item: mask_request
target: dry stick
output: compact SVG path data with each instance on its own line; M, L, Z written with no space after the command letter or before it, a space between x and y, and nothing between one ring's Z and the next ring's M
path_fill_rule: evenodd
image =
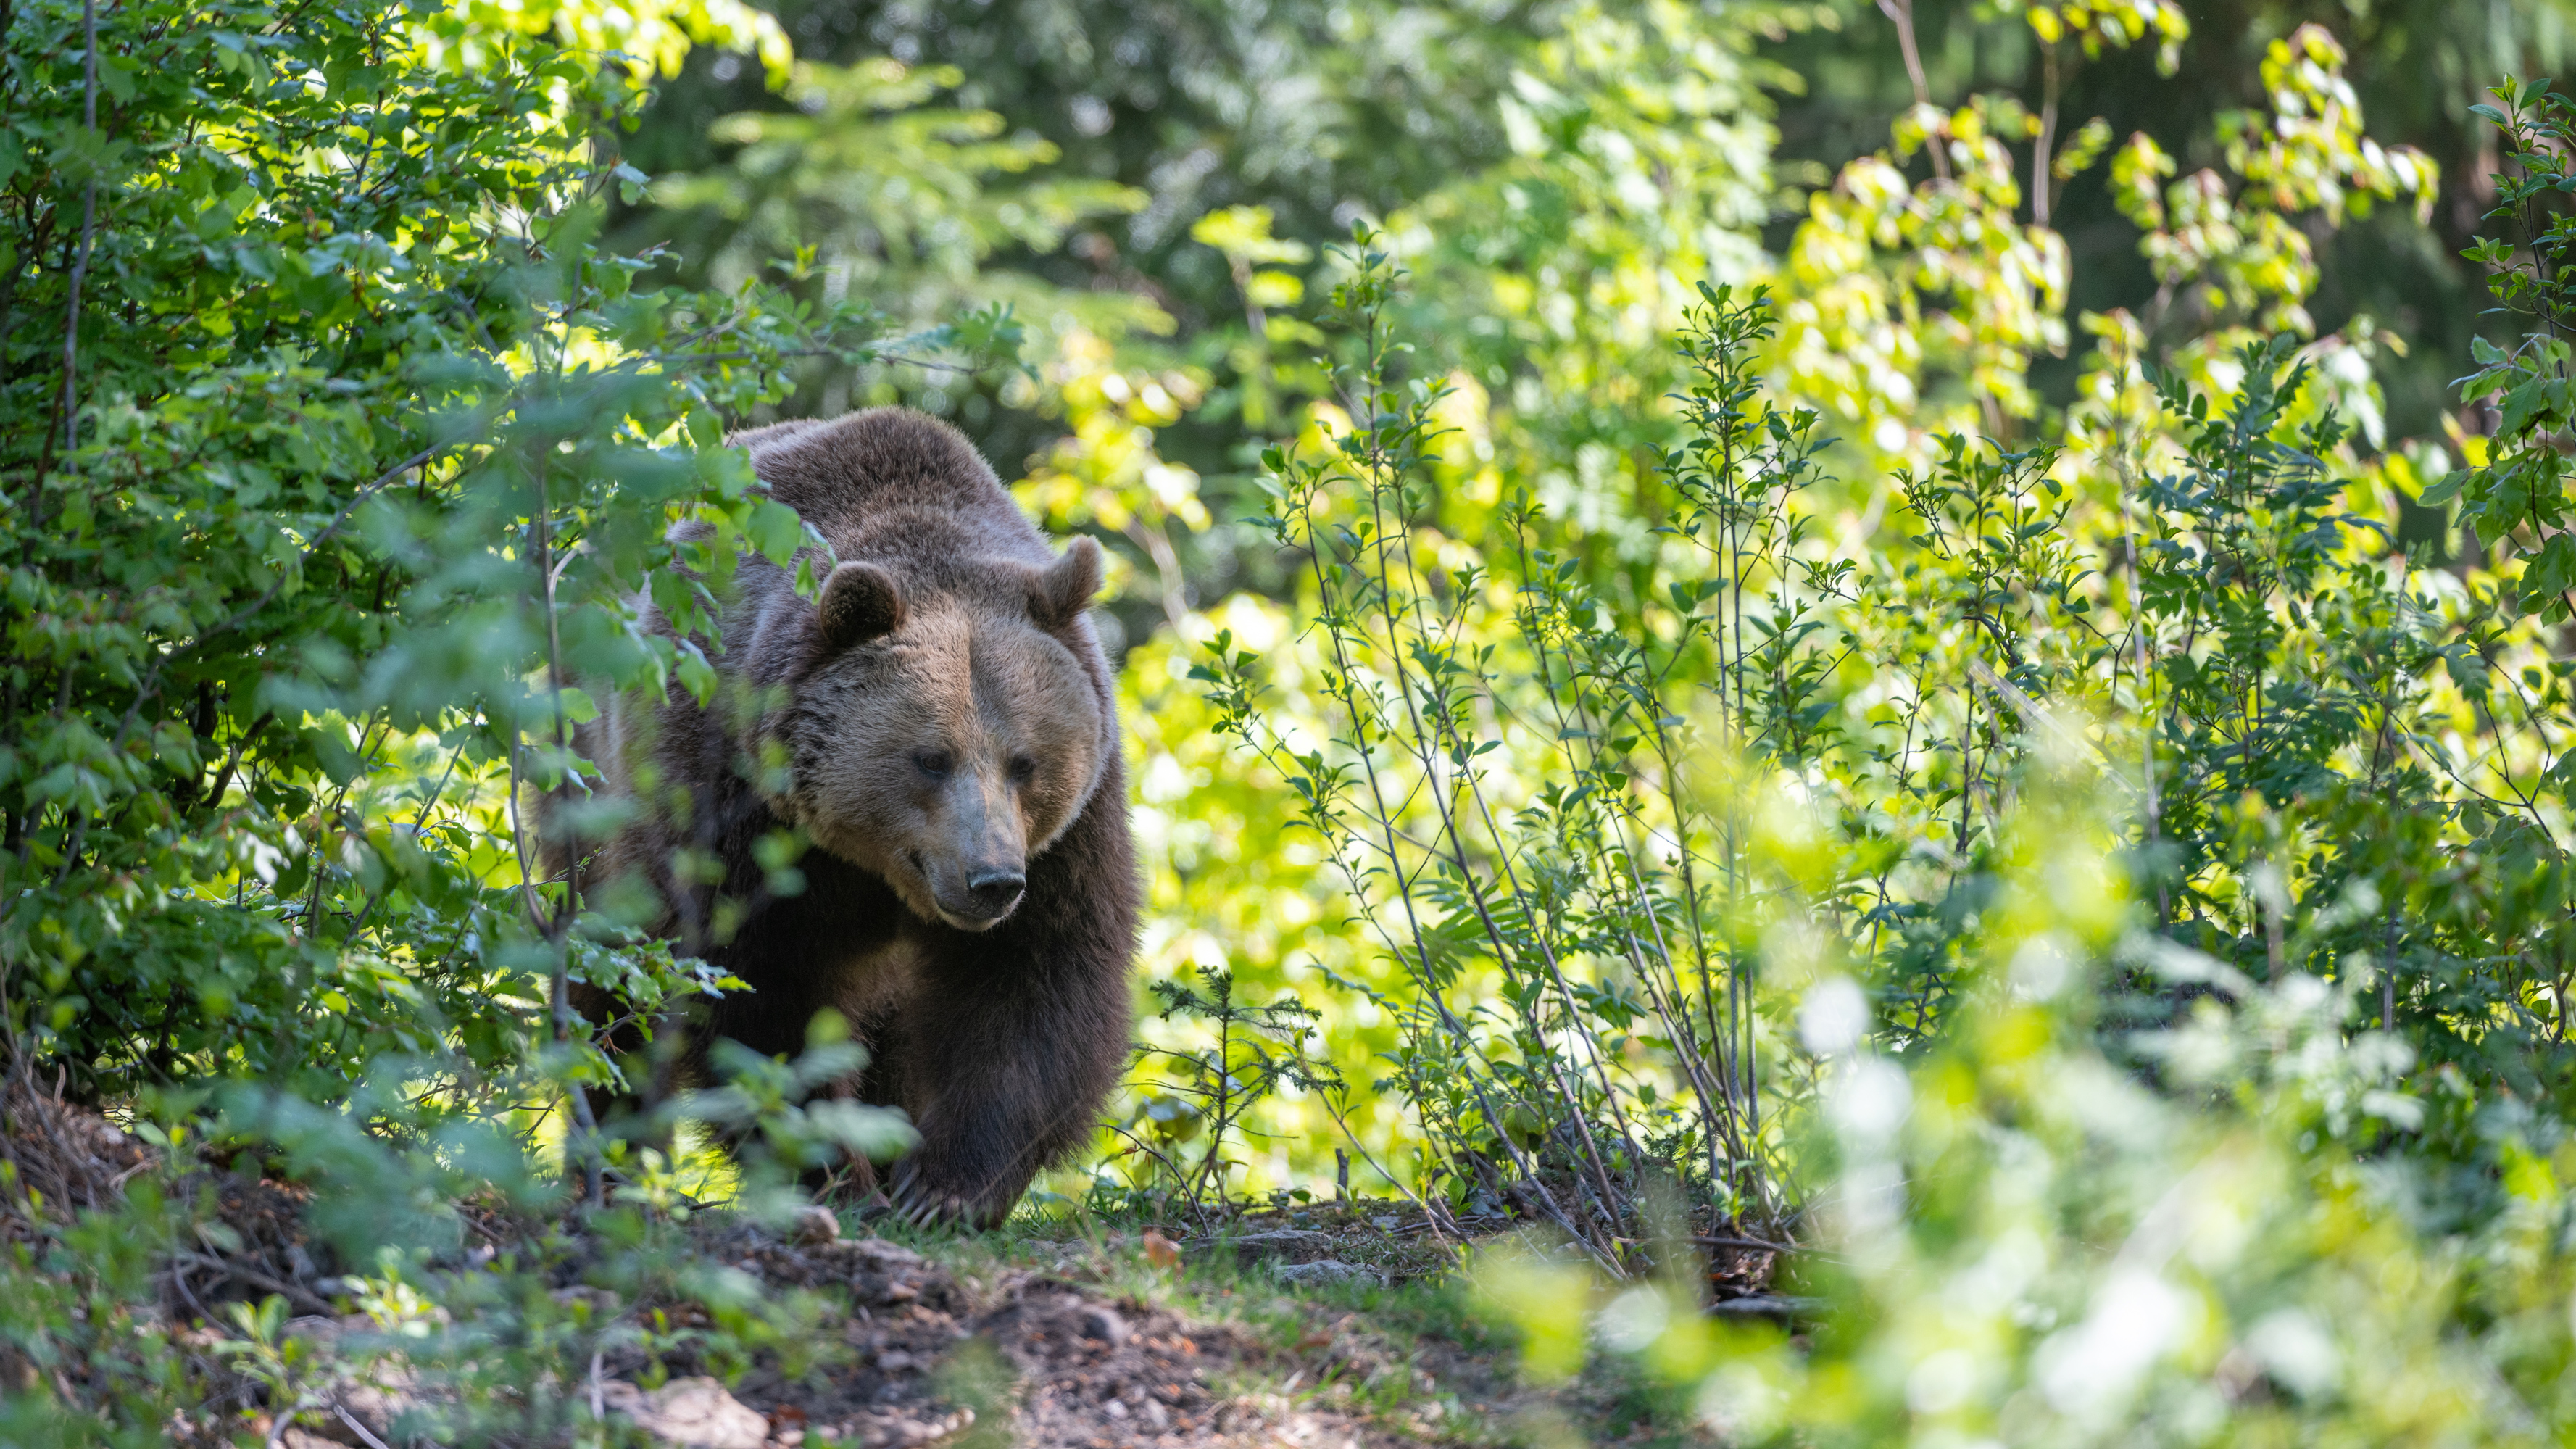
M331 1406L334 1413L349 1430L357 1436L368 1449L389 1449L385 1442L371 1432L343 1406L335 1402ZM594 1355L594 1371L598 1360Z
M1319 1092L1317 1098L1344 1136L1359 1153L1363 1161L1423 1212L1425 1220L1435 1234L1445 1240L1457 1235L1463 1247L1463 1234L1456 1234L1454 1220L1445 1228L1440 1220L1441 1214L1434 1209L1430 1200L1416 1193L1378 1162L1356 1135L1343 1112L1327 1094Z
M1877 0L1878 8L1896 24L1902 55L1918 106L1928 108L1931 104L1928 83L1917 45L1913 16L1913 0ZM1926 147L1937 175L1946 182L1950 175L1942 137L1935 135L1927 138Z
M1166 1171L1171 1173L1176 1184L1185 1180L1187 1176L1171 1158L1158 1149L1147 1143L1125 1126L1113 1121L1104 1123L1113 1133L1127 1139L1131 1144L1131 1150L1142 1152L1162 1164Z
M184 1251L174 1255L176 1260L221 1273L251 1285L286 1297L320 1314L332 1314L332 1305L305 1287L242 1265L192 1251Z
M2034 143L2032 171L2033 220L2037 226L2048 227L2051 218L2050 171L2051 152L2057 119L2061 75L2058 45L2054 41L2043 44L2043 103L2038 134Z
M1148 525L1140 518L1132 518L1123 532L1145 552L1156 567L1163 610L1177 637L1188 619L1187 586L1182 566L1165 524Z
M1811 1253L1817 1250L1797 1245L1781 1244L1745 1237L1726 1235L1696 1235L1691 1239L1694 1243L1705 1246L1726 1247L1769 1252L1775 1254Z

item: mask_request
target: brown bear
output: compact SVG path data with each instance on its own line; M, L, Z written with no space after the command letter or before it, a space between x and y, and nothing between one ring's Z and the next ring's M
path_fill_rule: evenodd
M1007 1215L1038 1170L1085 1141L1128 1056L1139 900L1112 675L1086 610L1101 581L1101 550L1086 537L1056 555L962 434L916 411L886 408L738 433L767 495L791 507L827 540L835 558L815 604L797 595L792 571L746 555L724 600L717 702L701 708L685 690L613 707L581 741L633 810L611 839L594 843L585 879L649 881L661 935L750 985L714 1001L676 1059L680 1074L703 1080L707 1040L727 1037L763 1054L797 1052L816 1013L837 1008L872 1059L845 1091L907 1111L921 1139L884 1185L895 1206L913 1216L991 1225ZM786 826L806 835L802 892L771 897L756 849ZM711 924L722 900L739 920L729 930Z

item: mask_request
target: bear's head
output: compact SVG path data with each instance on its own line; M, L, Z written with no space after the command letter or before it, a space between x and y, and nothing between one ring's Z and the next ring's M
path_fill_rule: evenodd
M1024 894L1029 863L1062 836L1096 790L1114 745L1108 705L1084 655L1096 652L1084 613L1103 576L1099 546L1082 537L1045 569L997 559L975 567L971 586L924 589L877 562L843 562L826 578L814 620L822 645L818 662L797 687L782 733L793 771L783 808L821 848L887 880L914 913L970 933L989 930L1010 917Z

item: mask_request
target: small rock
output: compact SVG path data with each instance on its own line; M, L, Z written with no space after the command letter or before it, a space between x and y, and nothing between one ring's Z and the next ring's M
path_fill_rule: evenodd
M795 1215L792 1227L792 1238L797 1244L810 1247L826 1246L838 1241L840 1237L840 1226L837 1214L827 1207L818 1204L801 1207Z
M359 1376L342 1386L334 1402L322 1411L316 1428L321 1438L356 1447L368 1443L364 1435L374 1435L377 1443L386 1443L405 1437L398 1426L404 1417L425 1406L411 1371L397 1360L379 1360L358 1371ZM363 1316L354 1316L371 1328Z
M837 1245L839 1251L861 1258L869 1266L885 1271L922 1265L926 1261L919 1253L879 1238L863 1237L839 1241Z
M1284 1263L1273 1265L1273 1275L1278 1281L1294 1286L1310 1287L1360 1282L1376 1285L1384 1283L1382 1275L1374 1269L1328 1258L1304 1263Z
M1281 1229L1245 1235L1234 1239L1232 1244L1239 1257L1247 1263L1262 1260L1281 1260L1300 1263L1329 1256L1334 1244L1333 1236L1319 1231Z
M1101 1341L1112 1347L1122 1344L1128 1336L1128 1326L1122 1316L1108 1306L1094 1305L1087 1308L1079 1317L1079 1331L1083 1337Z
M768 1419L739 1402L714 1378L699 1376L674 1380L649 1394L622 1380L603 1385L602 1396L605 1405L660 1441L690 1449L760 1449L769 1436Z
M962 1433L975 1422L972 1410L960 1409L952 1413L925 1421L894 1413L868 1413L834 1426L835 1437L851 1443L875 1446L912 1446L938 1442Z
M303 1338L327 1347L335 1343L343 1331L343 1324L337 1316L301 1315L288 1319L283 1327L287 1338Z

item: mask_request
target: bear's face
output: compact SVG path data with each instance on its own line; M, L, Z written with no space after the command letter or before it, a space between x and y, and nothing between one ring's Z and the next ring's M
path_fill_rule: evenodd
M837 650L797 687L786 734L793 774L787 811L820 847L887 880L915 914L969 932L987 931L1011 916L1024 891L1028 862L1055 842L1086 804L1102 773L1107 733L1103 705L1080 659L1038 619L964 600L905 601L892 588L861 623L869 636ZM862 610L826 590L822 611L827 632L836 624L835 607Z

